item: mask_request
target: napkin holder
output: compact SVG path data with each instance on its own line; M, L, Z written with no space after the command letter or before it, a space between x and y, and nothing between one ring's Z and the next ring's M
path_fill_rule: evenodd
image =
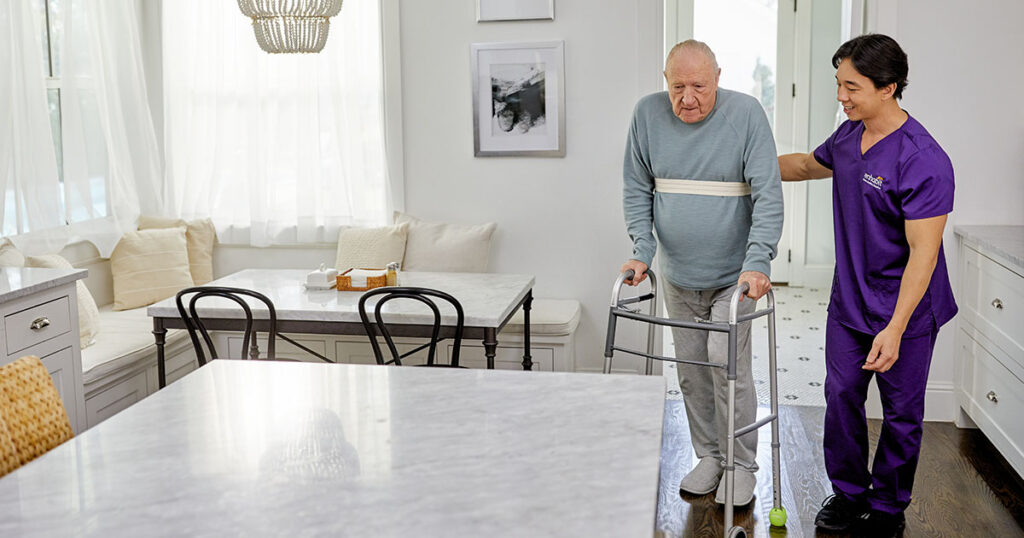
M382 269L351 268L336 276L338 291L367 291L372 289L386 286L386 272ZM364 274L369 272L374 274Z

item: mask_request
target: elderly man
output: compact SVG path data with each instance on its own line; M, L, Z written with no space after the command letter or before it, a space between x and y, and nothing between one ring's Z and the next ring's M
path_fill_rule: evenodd
M774 140L764 110L753 97L717 87L720 72L713 52L702 42L689 40L676 45L668 55L664 75L670 90L645 96L636 105L629 130L624 162L624 214L633 246L633 256L620 269L636 271L631 286L643 281L660 242L662 254L663 295L669 315L677 319L727 319L730 297L738 284L749 284L748 299L740 302L740 313L749 313L770 287L769 273L782 227L783 211L780 177ZM719 368L680 364L678 370L693 446L700 461L679 485L682 492L703 495L717 489L716 501L724 505L723 469L727 438L726 372ZM726 335L685 329L673 329L676 358L726 364L728 355ZM741 325L738 344L738 376L736 386L736 425L752 424L756 416L756 398L751 369L750 322ZM737 438L735 449L736 473L735 506L751 502L755 486L756 432Z

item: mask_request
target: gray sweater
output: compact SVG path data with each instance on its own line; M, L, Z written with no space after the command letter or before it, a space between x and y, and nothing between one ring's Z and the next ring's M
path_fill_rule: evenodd
M742 271L758 271L770 276L770 261L774 258L783 223L783 203L776 148L766 116L758 101L748 95L719 88L713 111L700 123L686 124L674 115L668 93L660 92L643 97L635 107L625 150L623 200L627 230L633 242L633 258L650 266L659 242L662 250L661 272L672 284L689 289L715 289L734 284ZM752 195L737 197L663 193L654 193L654 178L699 180L721 182L748 182Z

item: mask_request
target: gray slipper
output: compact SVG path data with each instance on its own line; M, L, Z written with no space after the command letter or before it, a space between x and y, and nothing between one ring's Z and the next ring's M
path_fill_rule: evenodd
M705 457L700 459L698 463L682 480L679 487L681 491L691 494L698 495L703 495L709 493L715 489L718 485L723 472L722 462L717 458L713 457Z
M744 506L748 504L752 501L756 484L756 479L755 474L745 469L737 468L734 473L733 506ZM725 477L723 473L721 481L718 487L715 499L716 503L725 505Z

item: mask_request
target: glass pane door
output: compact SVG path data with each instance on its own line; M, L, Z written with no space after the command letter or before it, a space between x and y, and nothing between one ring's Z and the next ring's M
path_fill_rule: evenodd
M777 38L778 0L693 0L693 20L694 38L708 44L715 53L721 70L720 87L749 94L761 101L773 129L775 124L775 102L777 63Z

